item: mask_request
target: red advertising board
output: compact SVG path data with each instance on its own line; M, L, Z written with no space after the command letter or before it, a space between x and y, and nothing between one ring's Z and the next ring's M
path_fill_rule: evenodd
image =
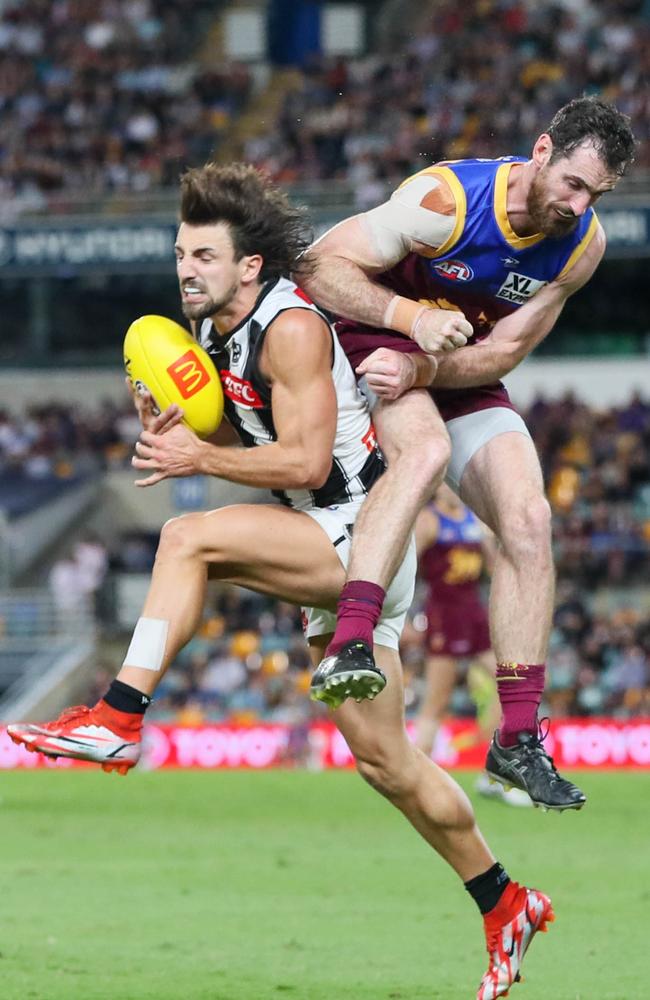
M262 769L279 766L304 766L315 770L353 766L352 756L343 738L331 723L323 722L303 727L259 723L252 726L206 724L192 728L166 724L145 726L145 750L140 767L151 770L165 768L226 769L231 768ZM650 767L650 717L624 721L605 718L569 719L556 720L544 742L559 768L610 768L641 769ZM433 759L447 768L481 768L487 747L478 740L474 722L450 719L439 732ZM68 759L50 760L14 744L4 729L0 729L0 769L89 766Z

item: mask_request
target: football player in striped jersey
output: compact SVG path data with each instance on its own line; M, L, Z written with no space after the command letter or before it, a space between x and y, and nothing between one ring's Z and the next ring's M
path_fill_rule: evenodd
M199 325L202 343L215 357L226 396L226 413L244 448L205 443L165 411L165 433L144 429L132 464L146 476L139 484L147 489L164 479L200 473L277 491L281 503L275 506L243 504L174 518L163 527L148 595L117 679L96 706L67 709L54 723L9 725L9 735L35 752L94 761L105 769L127 773L140 757L143 714L169 663L199 628L209 576L306 606L308 640L317 663L334 628L336 602L344 581L351 529L367 491L384 467L372 433L368 409L328 322L288 277L304 244L303 226L284 198L249 167L210 165L187 173L182 180L181 219L176 248L178 278L186 316ZM374 654L389 683L374 702L347 700L331 716L353 752L359 773L401 811L419 833L457 873L483 915L490 965L479 987L479 1000L502 996L519 977L520 963L532 937L554 917L550 901L543 893L517 885L495 859L477 827L471 805L459 786L410 742L405 731L401 668L397 646L413 590L416 557L411 543L394 578L374 633Z

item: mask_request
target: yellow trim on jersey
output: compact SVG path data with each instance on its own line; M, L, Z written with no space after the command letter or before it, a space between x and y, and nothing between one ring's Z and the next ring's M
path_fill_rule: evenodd
M433 167L428 167L419 171L414 174L409 176L401 182L396 190L399 190L406 185L420 176L431 173Z
M459 179L450 168L436 165L424 169L409 177L400 184L398 190L419 176L426 175L438 176L447 183L454 197L456 208L456 219L453 231L439 248L424 248L417 251L418 255L428 258L437 258L447 253L458 241L464 229L466 217L467 204L465 191Z
M590 224L585 234L580 242L574 249L563 268L554 280L559 280L566 276L566 275L577 262L590 244L597 231L599 221L594 211Z
M507 213L507 198L508 180L510 171L515 164L510 162L499 166L496 173L494 196L494 213L497 224L502 234L510 246L515 249L522 249L532 246L544 239L544 233L539 233L526 237L519 237L512 228Z

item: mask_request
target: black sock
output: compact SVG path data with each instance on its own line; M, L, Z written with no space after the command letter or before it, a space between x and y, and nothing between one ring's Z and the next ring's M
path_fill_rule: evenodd
M109 706L119 711L135 714L143 715L148 707L152 703L152 698L129 685L114 679L103 699Z
M465 887L479 907L480 912L484 915L496 906L511 879L500 863L496 862L492 867L482 874L464 883Z

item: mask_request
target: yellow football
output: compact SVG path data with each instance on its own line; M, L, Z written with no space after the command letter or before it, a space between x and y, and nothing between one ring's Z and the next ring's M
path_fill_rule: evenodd
M149 390L160 412L175 402L184 410L184 421L199 437L208 437L219 427L223 413L223 393L219 375L210 357L188 331L172 320L162 316L146 315L134 321L127 331L124 341L124 363L127 375L135 391L141 394Z

